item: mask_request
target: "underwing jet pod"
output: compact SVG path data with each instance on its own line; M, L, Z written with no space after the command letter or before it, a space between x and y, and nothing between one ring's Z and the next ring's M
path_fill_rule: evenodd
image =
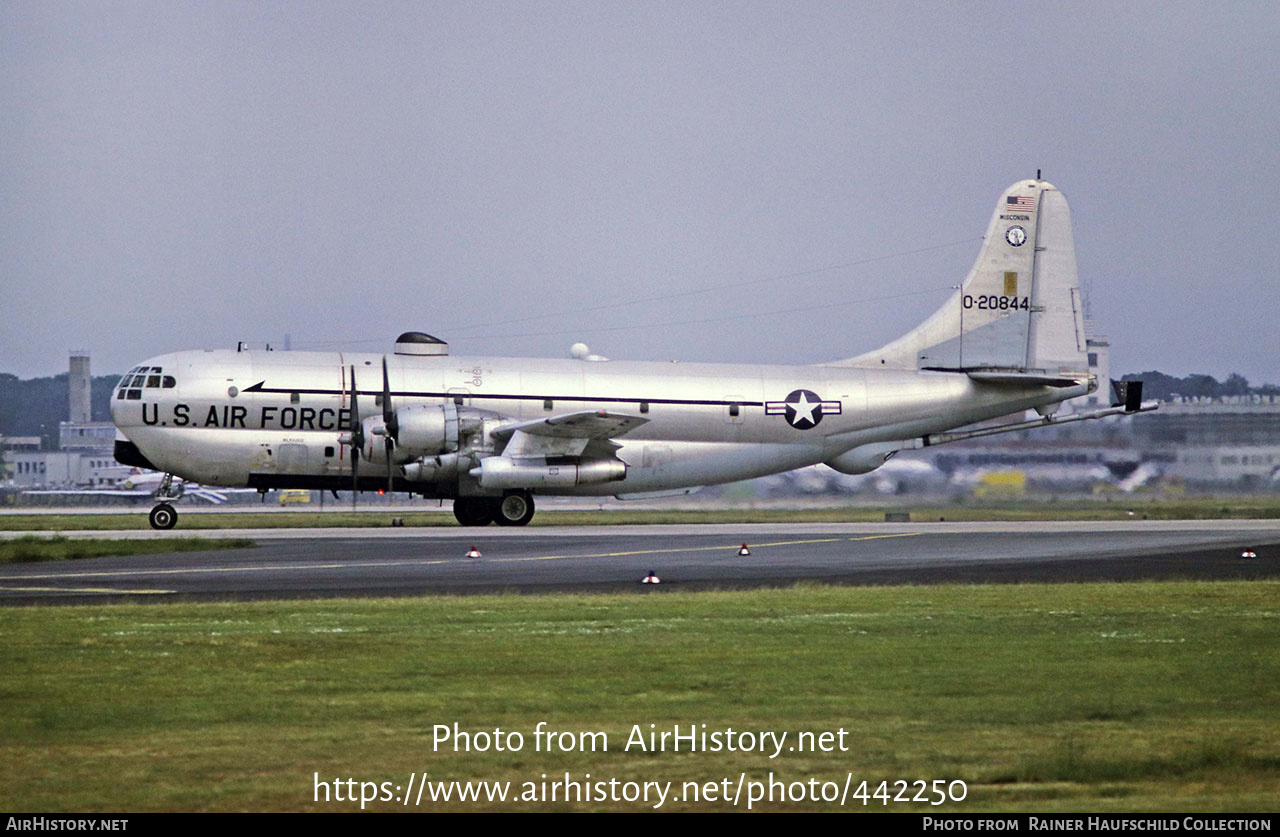
M1050 424L1153 410L1133 385L1113 407L1056 418L1058 404L1095 390L1088 368L1069 208L1061 191L1039 179L1018 182L1001 194L973 269L955 294L919 327L876 351L815 366L625 362L593 357L546 359L453 356L445 342L418 331L401 335L392 354L332 352L184 351L151 358L126 374L114 392L110 413L123 438L115 444L117 461L156 469L210 486L368 491L384 489L453 500L454 514L464 526L528 524L538 495L613 495L624 499L692 492L703 486L748 479L822 463L848 475L872 471L899 450ZM1035 408L1041 418L964 430L960 428ZM177 515L168 507L152 517L153 525L172 526Z

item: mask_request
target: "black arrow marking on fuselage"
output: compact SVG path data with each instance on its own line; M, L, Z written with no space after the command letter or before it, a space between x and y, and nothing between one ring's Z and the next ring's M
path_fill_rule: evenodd
M639 403L708 406L729 406L733 405L763 407L765 402L717 400L672 399L641 397L621 397L515 394L500 394L465 392L437 392L391 391L393 397L450 399L456 397L489 400L547 400L576 402ZM318 388L285 388L265 387L265 381L243 389L241 393L327 395L332 396L345 396L350 394L350 390ZM381 396L382 390L359 390L357 394Z

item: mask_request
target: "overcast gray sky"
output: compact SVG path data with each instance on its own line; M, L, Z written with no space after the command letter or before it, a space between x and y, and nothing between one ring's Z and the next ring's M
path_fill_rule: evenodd
M563 356L576 339L613 358L810 363L853 355L886 342L927 316L967 272L999 192L1039 168L1072 202L1078 260L1098 329L1111 338L1115 371L1243 373L1254 383L1280 382L1280 48L1280 3L539 2L467 3L6 2L0 3L0 370L28 377L65 371L68 349L89 348L95 374L121 372L148 356L182 348L232 347L240 340L388 352L397 333L416 328L448 340L456 353Z

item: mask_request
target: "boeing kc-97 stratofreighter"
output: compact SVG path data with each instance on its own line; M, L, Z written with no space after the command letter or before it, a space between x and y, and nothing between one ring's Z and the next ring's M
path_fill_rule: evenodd
M1055 418L1060 403L1092 392L1098 384L1089 372L1069 208L1061 192L1038 178L1015 183L999 199L973 269L955 294L919 327L876 351L810 366L705 364L453 356L444 341L418 331L401 334L391 354L211 350L176 352L147 360L122 377L111 403L112 418L124 438L116 442L116 460L215 486L367 491L385 489L453 501L454 514L463 525L525 525L533 516L536 495L614 495L622 498L688 493L707 485L748 479L821 463L847 474L871 472L899 450L1049 424L1145 411L1139 384L1120 392L1114 406ZM1041 418L957 431L965 426L1035 408ZM177 521L173 506L161 502L151 512L152 526L169 529Z

